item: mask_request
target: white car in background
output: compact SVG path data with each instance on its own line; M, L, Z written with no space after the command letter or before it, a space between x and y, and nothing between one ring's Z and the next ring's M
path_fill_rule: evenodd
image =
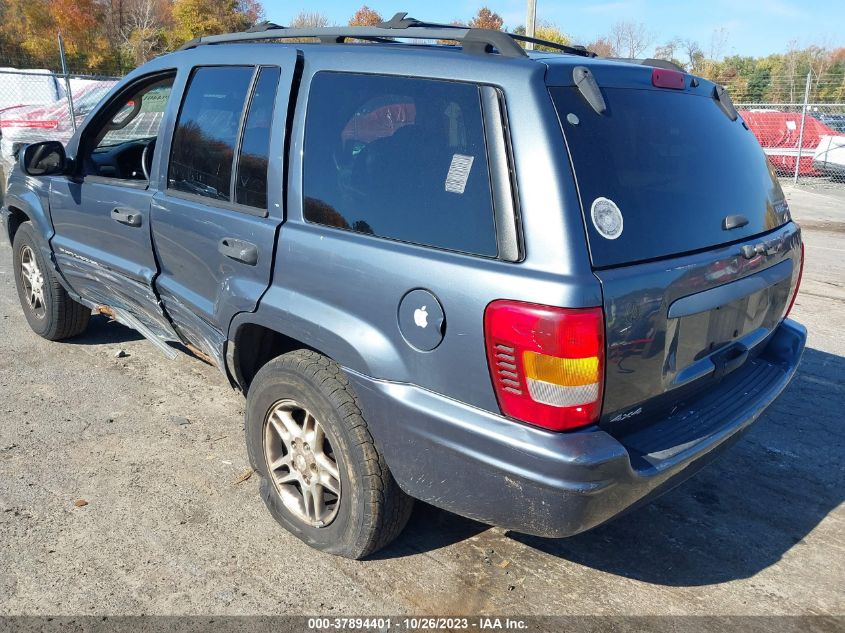
M54 102L66 96L66 92L62 81L51 71L44 69L17 69L9 67L0 67L0 111L13 107L27 105L44 104Z
M845 176L845 135L832 136L832 135L821 136L819 144L815 150L813 160L813 167L825 175L835 177L841 177Z

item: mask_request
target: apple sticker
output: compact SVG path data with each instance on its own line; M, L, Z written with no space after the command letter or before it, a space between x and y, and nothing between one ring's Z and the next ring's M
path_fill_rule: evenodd
M445 312L439 300L431 291L421 288L417 288L407 292L400 301L397 313L398 328L404 340L414 349L421 352L428 352L437 348L444 339L446 323Z
M427 319L428 319L427 306L423 306L415 310L414 315L414 321L417 326L421 328L426 328L428 324Z

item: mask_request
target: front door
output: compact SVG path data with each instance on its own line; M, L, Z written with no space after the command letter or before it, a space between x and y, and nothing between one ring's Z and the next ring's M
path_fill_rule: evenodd
M283 219L283 153L287 108L296 55L292 50L275 50L250 58L251 65L225 65L225 55L218 64L193 68L186 88L167 155L169 159L159 192L154 196L151 209L153 240L161 271L154 285L174 326L184 340L194 345L223 367L223 353L229 324L236 313L253 310L269 284L277 231Z
M81 136L73 175L53 179L50 197L51 216L56 233L52 243L59 269L73 289L90 304L108 306L135 327L158 338L173 340L175 336L152 289L152 281L157 271L151 238L150 207L155 191L149 179L157 143L157 137L170 95L175 73L164 73L140 79L119 92L101 110L102 114L89 123Z

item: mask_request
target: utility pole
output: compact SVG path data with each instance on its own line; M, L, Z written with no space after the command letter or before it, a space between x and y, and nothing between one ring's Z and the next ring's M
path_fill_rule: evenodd
M800 125L798 144L798 152L795 165L793 184L797 184L799 175L800 163L802 155L804 134L810 91L812 75L812 71L809 71L807 75L805 89L804 98L801 116Z
M535 37L536 19L536 0L527 0L526 27L526 36L533 38ZM531 42L526 42L526 50L534 50L534 44Z
M69 114L72 128L75 133L77 127L75 117L75 112L72 92L66 59L64 43L61 31L58 31L58 42L62 72L64 76Z

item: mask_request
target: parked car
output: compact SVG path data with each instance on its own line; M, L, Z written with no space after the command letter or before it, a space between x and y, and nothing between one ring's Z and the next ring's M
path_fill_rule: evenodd
M787 318L798 290L803 260L802 238L765 156L720 86L670 68L595 58L579 47L527 53L509 33L417 23L401 15L377 27L266 30L204 38L137 68L98 106L68 143L38 142L22 150L1 216L13 248L14 274L24 315L34 332L52 341L80 335L95 309L135 328L169 356L177 342L209 359L246 398L246 444L267 508L282 526L317 549L348 557L362 558L390 542L404 528L414 497L479 521L535 535L562 537L588 530L682 482L740 437L786 387L800 362L807 331ZM152 104L166 104L153 126L132 126ZM396 44L395 38L458 41L454 46ZM334 45L284 40L315 36Z
M845 176L845 135L833 136L828 135L821 137L820 142L815 151L813 157L813 167L821 173L828 176L835 177L841 177Z
M19 69L8 67L0 67L0 117L6 109L35 104L41 104L52 103L63 97L65 93L63 86L55 75L51 71L44 69ZM12 163L10 158L4 157L0 148L0 199L5 187L5 177L11 169ZM1 145L4 130L0 127L0 143Z
M0 155L7 159L16 157L18 150L27 144L43 140L56 140L67 143L75 130L71 119L69 100L65 97L46 104L13 107L0 111ZM86 116L99 102L116 82L112 81L90 82L73 96L73 104L76 126L80 125Z
M813 115L822 123L840 134L845 134L845 113L826 113L814 112Z
M65 89L55 74L45 69L19 69L8 67L0 67L0 111L10 107L16 107L24 105L43 104L53 102L65 96Z
M759 141L773 166L779 174L795 174L797 160L799 176L819 176L823 174L814 166L814 154L824 136L835 135L835 131L813 116L805 115L802 132L802 112L788 112L753 110L739 112L741 116Z

